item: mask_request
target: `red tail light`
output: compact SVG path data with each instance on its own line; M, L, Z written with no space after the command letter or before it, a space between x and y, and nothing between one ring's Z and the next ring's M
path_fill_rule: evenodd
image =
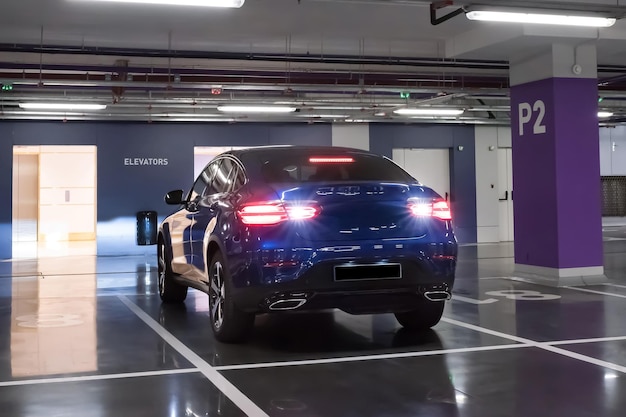
M350 157L310 157L309 160L310 163L352 163L354 162L354 158Z
M275 202L260 202L245 205L240 208L237 212L242 222L248 225L274 225L289 220L305 220L313 218L318 215L320 210L319 206L307 202L303 204Z
M452 218L450 208L447 201L440 199L433 200L413 199L409 199L409 207L413 215L420 217L435 217L444 220L451 220Z

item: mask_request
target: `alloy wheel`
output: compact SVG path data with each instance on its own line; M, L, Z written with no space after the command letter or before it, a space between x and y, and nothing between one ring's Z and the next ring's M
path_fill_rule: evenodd
M223 265L218 261L213 264L211 269L210 286L209 294L210 302L209 304L211 317L212 322L215 329L221 328L224 318L224 309L225 289Z
M162 296L164 293L165 282L166 272L165 249L163 244L160 244L158 251L158 286L159 294Z

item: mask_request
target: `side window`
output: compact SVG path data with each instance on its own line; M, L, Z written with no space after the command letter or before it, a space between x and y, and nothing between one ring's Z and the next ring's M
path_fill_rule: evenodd
M231 172L235 164L233 160L229 158L223 158L215 174L214 179L212 183L212 188L214 191L214 193L221 193L229 191L230 189L232 179L230 177Z
M235 166L235 170L234 168L232 176L233 180L233 185L231 189L233 191L235 191L242 187L245 183L245 174L243 170L240 166L236 165Z
M211 183L218 165L217 165L219 161L215 161L205 168L196 181L191 191L189 196L188 201L192 201L197 200L201 196L206 195L210 188Z

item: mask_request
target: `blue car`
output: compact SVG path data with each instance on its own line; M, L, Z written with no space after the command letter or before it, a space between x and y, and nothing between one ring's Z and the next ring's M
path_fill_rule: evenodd
M352 314L394 313L400 324L408 329L426 330L440 322L446 300L450 299L455 274L457 247L448 202L431 189L421 184L388 158L357 149L330 147L277 146L234 150L219 155L206 166L186 195L183 190L170 191L165 198L166 203L181 207L160 224L158 236L158 286L162 302L183 303L189 286L208 294L210 321L216 339L228 343L243 342L252 330L256 314L306 310L339 309Z

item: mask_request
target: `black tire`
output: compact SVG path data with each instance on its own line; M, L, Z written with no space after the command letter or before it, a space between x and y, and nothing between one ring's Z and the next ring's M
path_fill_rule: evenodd
M399 323L406 329L414 331L423 331L428 330L438 324L443 314L445 303L444 301L436 301L434 302L425 300L416 305L417 308L411 311L395 313L395 316Z
M237 309L230 295L231 287L231 278L221 252L217 252L212 256L208 271L209 289L209 314L210 322L215 338L221 342L228 343L240 343L246 340L252 330L254 322L255 315L251 313L247 313Z
M165 303L182 303L186 298L188 290L188 287L175 282L171 268L171 257L165 247L163 240L159 240L157 251L158 261L158 289L161 300Z

